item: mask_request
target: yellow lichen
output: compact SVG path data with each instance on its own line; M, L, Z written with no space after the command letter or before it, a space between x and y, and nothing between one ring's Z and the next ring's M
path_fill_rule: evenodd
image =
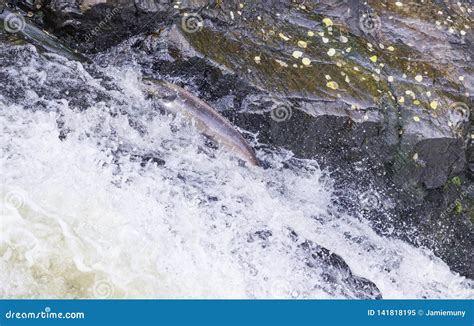
M326 27L332 26L333 24L332 20L329 18L325 18L321 21L325 24Z
M336 52L334 48L330 48L327 53L329 56L333 56L337 53Z
M301 51L294 51L292 55L294 58L301 58L303 54Z
M333 81L328 81L330 82L327 82L326 86L331 89L336 90L340 87L338 86L337 82Z
M284 67L288 67L288 64L286 62L276 59L275 60L279 65L280 63L280 66Z
M305 66L309 66L311 64L311 60L308 58L304 58L303 57L302 62Z
M299 47L303 48L307 48L307 44L308 46L307 42L300 40L299 40L297 44Z
M286 41L288 41L290 38L284 34L283 33L279 33L279 37Z

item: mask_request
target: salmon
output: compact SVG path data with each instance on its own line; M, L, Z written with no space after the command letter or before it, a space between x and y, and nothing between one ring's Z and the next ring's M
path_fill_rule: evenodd
M142 82L144 82L146 91L155 97L158 102L163 109L173 114L180 114L190 120L197 129L203 134L209 137L245 161L254 166L260 166L253 149L237 129L231 123L208 104L188 91L174 84L161 80L147 79Z

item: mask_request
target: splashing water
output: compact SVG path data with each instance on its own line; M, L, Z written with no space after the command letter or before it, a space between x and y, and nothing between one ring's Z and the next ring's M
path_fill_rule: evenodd
M2 181L1 195L0 272L0 296L10 298L324 298L344 297L343 292L334 291L323 277L324 271L306 266L302 253L288 237L288 229L330 250L343 258L354 273L375 283L385 298L454 298L473 297L472 282L451 272L447 265L428 251L397 240L381 237L370 228L369 223L346 214L335 213L331 178L312 160L296 160L290 153L279 151L261 151L257 154L272 166L268 169L243 166L227 152L208 149L204 138L191 127L159 113L152 100L145 97L140 87L141 75L133 64L105 68L89 67L52 55L40 56L33 47L1 45L3 64L0 74L5 82L0 91L0 157ZM251 237L262 233L266 237Z

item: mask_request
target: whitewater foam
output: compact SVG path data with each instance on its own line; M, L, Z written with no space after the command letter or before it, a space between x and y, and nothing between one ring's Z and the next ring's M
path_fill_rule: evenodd
M229 152L207 148L204 138L190 126L159 113L151 100L146 98L140 88L141 75L137 67L129 66L84 69L81 64L68 62L57 56L42 58L30 46L2 49L19 54L4 72L8 86L28 88L27 96L14 96L6 89L0 100L0 123L3 129L0 135L1 196L0 272L3 276L0 285L0 296L10 298L336 298L345 296L326 284L321 270L308 267L296 245L288 236L289 229L343 257L353 272L374 282L386 298L457 298L473 296L472 282L450 271L447 265L427 250L375 234L368 222L352 217L350 212L333 214L336 210L331 178L313 160L295 160L289 152L262 150L257 154L269 164L269 169L242 166ZM264 239L250 239L257 232L268 234Z

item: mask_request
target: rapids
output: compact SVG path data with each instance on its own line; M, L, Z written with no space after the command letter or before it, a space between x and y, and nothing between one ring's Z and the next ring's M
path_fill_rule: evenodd
M367 221L338 206L330 173L320 169L317 161L296 159L291 152L258 144L257 137L241 130L257 149L257 157L266 163L266 168L245 166L225 150L209 148L206 139L190 126L160 113L152 99L147 98L141 88L142 74L133 61L103 65L78 63L52 54L40 55L32 45L12 45L5 43L0 45L0 167L1 175L0 206L0 297L5 298L350 298L350 291L327 281L324 266L308 267L304 254L288 235L289 230L328 249L343 258L354 274L374 282L385 298L465 298L473 296L473 282L456 274L429 250L376 234Z

